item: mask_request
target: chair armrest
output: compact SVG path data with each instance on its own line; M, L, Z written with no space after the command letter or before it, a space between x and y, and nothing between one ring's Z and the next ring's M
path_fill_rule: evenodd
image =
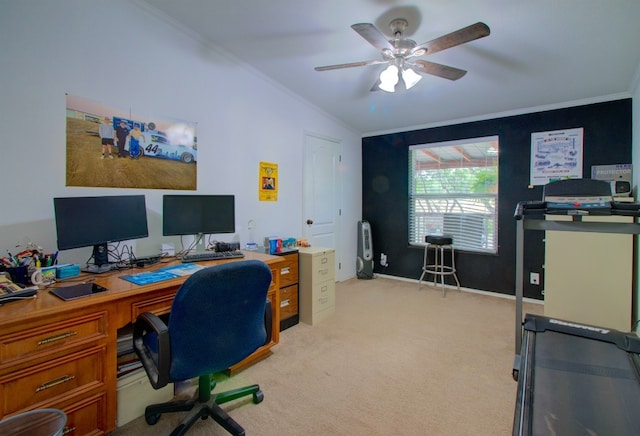
M265 308L265 324L266 334L265 345L271 342L272 336L272 323L273 325L272 316L272 307L271 302L267 297Z
M134 325L133 336L133 347L143 366L154 389L158 389L167 385L170 381L169 373L170 367L171 347L168 328L162 320L154 314L150 312L146 312L139 315ZM154 353L156 357L154 360Z

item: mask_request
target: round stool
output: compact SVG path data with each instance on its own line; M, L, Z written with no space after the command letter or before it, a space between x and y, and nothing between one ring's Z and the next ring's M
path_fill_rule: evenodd
M36 409L16 415L0 421L0 435L26 435L49 436L57 436L62 435L66 424L66 415L63 411L56 409Z
M440 277L442 287L443 297L447 294L444 282L444 277L449 275L453 276L456 282L458 291L460 288L460 284L456 274L455 259L455 254L453 245L453 238L449 236L426 235L425 239L424 258L422 272L419 281L420 284L427 274L433 274L433 278L434 286L436 286L438 277ZM451 252L451 265L445 265L444 255L446 249ZM434 263L430 264L428 257L428 249L434 247Z

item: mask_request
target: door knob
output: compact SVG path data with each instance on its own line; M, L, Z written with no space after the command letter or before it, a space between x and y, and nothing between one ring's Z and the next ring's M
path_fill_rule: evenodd
M307 219L306 222L307 225L311 225L313 224L313 220L311 219Z

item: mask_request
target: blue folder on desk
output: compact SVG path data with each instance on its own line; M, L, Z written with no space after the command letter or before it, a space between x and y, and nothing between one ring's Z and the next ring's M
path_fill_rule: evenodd
M199 270L204 268L204 266L193 263L186 263L182 264L170 266L156 270L134 274L119 276L123 279L138 285L146 285L158 282L164 281L183 276L188 276Z

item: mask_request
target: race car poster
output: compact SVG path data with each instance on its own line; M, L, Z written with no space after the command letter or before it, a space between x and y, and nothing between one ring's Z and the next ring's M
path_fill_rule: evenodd
M583 128L540 132L531 133L531 156L530 185L542 185L559 180L575 178L582 178L583 154Z
M274 163L264 162L259 162L259 201L277 201L278 185L277 187L278 177L278 165Z
M87 99L66 94L66 186L192 190L197 190L197 139L195 122L172 120L165 117L147 116L126 111Z

